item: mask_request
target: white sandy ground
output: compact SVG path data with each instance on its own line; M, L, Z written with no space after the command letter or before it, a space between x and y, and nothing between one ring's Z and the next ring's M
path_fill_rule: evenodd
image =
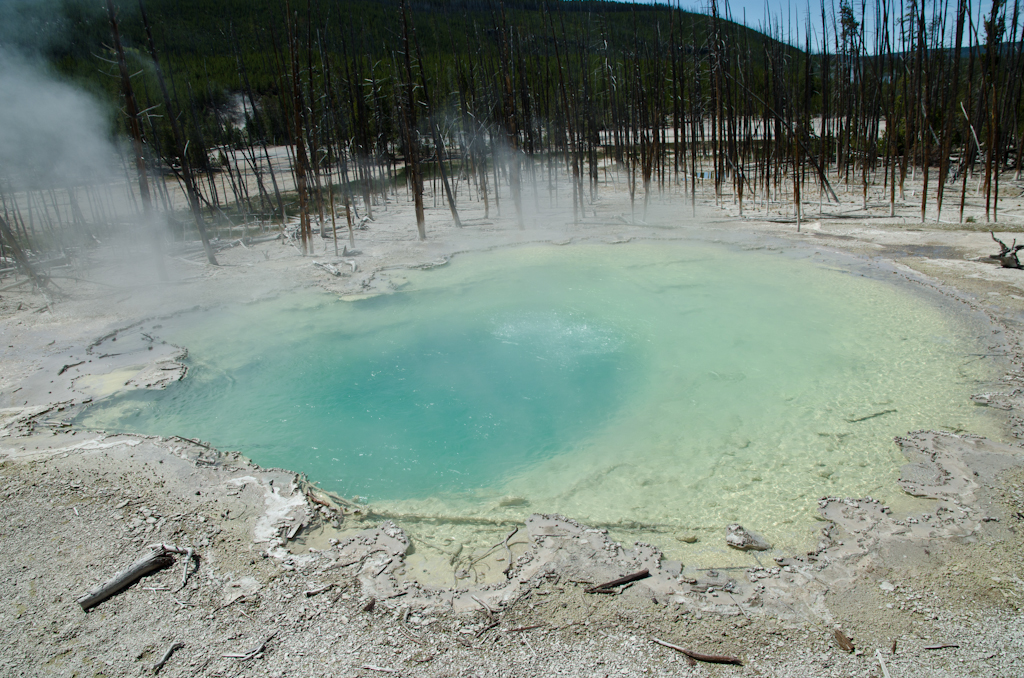
M1024 676L1022 529L1024 525L1024 467L1020 462L1022 357L1020 345L1024 274L978 260L995 251L986 231L914 223L918 207L909 202L890 220L886 204L861 212L859 192L797 225L778 221L784 206L767 216L700 197L696 217L680 195L654 196L646 223L631 225L629 202L620 185L603 187L592 213L578 226L564 210L551 209L547 192L526 201L535 211L520 232L504 199L503 216L486 219L476 203L463 208L464 229L456 232L443 205L428 210L428 241L417 242L410 207L403 199L377 207L374 221L357 234L358 256L338 257L317 238L318 254L302 258L291 244L273 241L223 250L217 269L172 252L165 258L171 282L159 282L145 241L90 251L49 298L20 289L0 293L0 430L0 675L147 676L171 643L182 643L159 673L168 676L884 676ZM804 248L845 253L950 297L950 304L987 315L993 325L992 351L1006 372L997 393L979 394L977 402L1006 412L1005 441L927 432L909 433L897 442L909 459L898 483L907 496L889 508L869 498L823 498L823 535L814 553L751 553L743 567L703 570L662 558L656 544L616 544L604 533L563 517L535 515L504 543L507 532L481 532L489 546L457 553L410 540L401 526L379 520L368 507L333 501L284 470L259 469L237 453L214 451L190 440L80 432L66 423L77 404L122 388L157 388L183 376L183 348L164 344L151 328L164 316L198 306L255 301L289 289L317 286L340 295L384 293L401 284L401 268L442 263L456 253L529 242L606 242L694 237L756 247ZM201 566L182 589L182 559L84 614L75 598L132 562L156 541L196 548ZM738 656L745 665L687 664L683 655L653 642L655 637L698 652ZM584 588L645 568L654 575L611 594L585 593ZM1019 186L1005 179L1004 221L1021 228ZM848 654L833 638L837 628L853 639L857 651ZM437 574L414 582L412 562ZM343 275L334 278L311 262L335 264Z

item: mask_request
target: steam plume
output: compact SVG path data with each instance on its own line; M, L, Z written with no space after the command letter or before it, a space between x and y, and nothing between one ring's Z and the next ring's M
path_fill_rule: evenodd
M59 80L42 68L8 51L0 51L0 144L0 175L9 180L16 190L74 186L94 182L107 176L114 152L109 136L107 115L101 106L85 92Z

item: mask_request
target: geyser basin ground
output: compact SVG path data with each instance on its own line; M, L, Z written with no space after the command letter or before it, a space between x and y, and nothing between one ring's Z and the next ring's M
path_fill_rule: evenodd
M988 329L915 291L821 260L687 242L677 243L527 247L457 256L447 267L395 273L399 293L344 302L314 292L182 317L154 329L161 337L190 348L189 377L163 392L117 396L92 407L78 422L90 427L203 438L224 449L238 449L258 463L306 473L324 487L349 497L357 495L412 528L425 517L451 517L451 525L428 522L427 539L465 541L458 528L460 519L515 521L534 511L557 512L674 550L688 548L672 539L693 536L719 550L725 524L739 520L783 548L802 549L814 540L815 500L822 495L893 497L901 458L891 438L914 429L933 428L1000 437L1000 422L968 400L994 379L977 343Z

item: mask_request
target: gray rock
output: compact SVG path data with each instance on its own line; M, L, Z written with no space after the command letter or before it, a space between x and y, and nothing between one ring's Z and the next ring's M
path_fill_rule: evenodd
M738 524L732 524L727 527L726 542L728 546L741 550L754 550L763 551L771 549L771 544L766 541L761 535L747 530L742 526Z

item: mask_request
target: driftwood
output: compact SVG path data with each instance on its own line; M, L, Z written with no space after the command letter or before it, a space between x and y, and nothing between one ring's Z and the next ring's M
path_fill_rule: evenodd
M198 560L198 557L191 548L180 548L172 545L154 544L149 546L150 552L137 560L127 568L117 574L110 580L89 590L76 600L86 613L93 607L127 588L146 575L174 564L174 557L170 554L181 554L187 556L182 581L182 588L187 581L189 574L189 566L192 560Z
M325 592L329 590L335 586L334 582L315 589L307 590L304 593L305 597L309 598Z
M585 593L597 593L606 592L612 588L646 578L650 576L649 570L646 568L635 573L597 585L585 589Z
M237 653L227 653L220 655L225 658L234 658L244 661L252 659L264 651L265 648L269 641L275 637L278 632L274 631L267 636L259 645L255 646L247 652Z
M995 242L999 244L1001 250L999 254L989 255L989 258L999 261L1000 265L1005 268L1011 268L1018 269L1022 268L1021 264L1018 258L1017 252L1024 248L1024 244L1020 245L1016 245L1016 239L1013 240L1013 244L1009 247L1002 241L995 237L994 232L990 231L990 235Z
M494 613L492 609L480 598L475 595L469 596L476 602L483 607L487 614L488 618L493 619Z
M329 509L333 509L330 503L318 497L314 494L313 490L307 488L304 494L310 502Z
M673 649L681 653L694 660L710 663L729 664L743 666L741 658L723 655L712 655L694 652L686 649L680 646L663 641L657 638L652 637L652 641L663 646Z
M69 369L84 364L84 360L76 363L63 365L61 369L58 372L58 377L64 373Z
M171 566L174 562L173 557L165 553L156 551L151 552L137 560L130 566L116 575L108 581L91 589L85 594L77 599L78 603L86 613L93 607L125 589L151 572Z
M951 643L944 643L940 644L924 646L924 650L937 650L949 648L960 648L959 644Z
M393 562L394 558L388 558L378 569L375 573L373 577L379 577Z
M182 581L179 590L185 586L189 577L194 570L190 570L189 566L194 561L198 561L199 557L191 547L181 548L173 545L161 544L151 544L149 548L168 554L172 553L186 556L182 574Z
M504 540L503 545L506 552L507 565L503 572L508 579L513 566L512 553L508 544L510 539L519 531L518 525L508 534Z
M849 653L854 653L855 647L851 639L840 630L836 629L833 632L833 637L840 648Z
M880 650L876 649L875 656L878 661L880 666L883 673L884 678L891 678L884 660Z
M400 623L398 626L399 630L411 640L416 643L420 645L425 645L424 640L419 635L414 633L406 627L404 623Z
M305 517L295 522L290 528L287 533L287 540L293 540L300 530L305 526L306 522Z
M341 271L336 267L330 264L322 263L314 261L312 265L323 270L335 277L341 276Z
M480 638L483 634L492 629L498 626L500 623L497 619L489 623L478 631L475 636L476 638Z
M203 441L180 436L178 435L173 435L169 437L198 446L211 451L215 451L213 447Z
M898 409L886 409L871 414L859 417L845 419L850 423L857 423L880 417L892 413L896 413Z
M152 671L155 676L167 662L176 650L184 647L184 643L178 642L174 642L167 650L158 662L152 667Z

